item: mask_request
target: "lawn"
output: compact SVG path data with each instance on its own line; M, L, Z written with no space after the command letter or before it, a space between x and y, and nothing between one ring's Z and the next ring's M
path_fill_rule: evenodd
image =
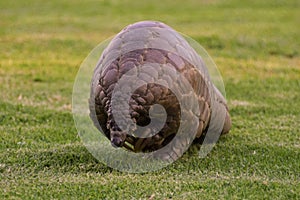
M43 1L34 0L22 1L5 1L1 0L0 8L0 199L300 199L300 27L300 1L243 1L203 0L131 1L106 0L98 1L63 0ZM99 162L88 152L77 134L71 111L72 90L77 71L81 63L92 49L103 40L119 32L124 26L137 21L150 19L162 21L195 39L208 51L222 74L233 124L230 134L221 138L207 157L199 158L197 152L198 146L193 146L178 160L162 170L141 174L132 174L116 171Z

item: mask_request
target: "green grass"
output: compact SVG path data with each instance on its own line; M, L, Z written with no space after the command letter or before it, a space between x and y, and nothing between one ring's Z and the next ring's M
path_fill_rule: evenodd
M234 1L212 0L203 1L187 0L183 3L178 0L156 1L78 1L49 1L45 2L36 0L22 1L0 1L0 155L0 199L187 199L300 199L300 54L299 1ZM233 122L232 130L229 135L222 137L208 157L200 160L197 155L197 146L192 147L181 159L159 171L143 174L129 174L116 171L97 161L85 148L77 134L71 114L71 99L73 83L80 64L92 49L103 40L119 31L127 24L146 19L160 20L197 40L210 54L222 73L225 85Z

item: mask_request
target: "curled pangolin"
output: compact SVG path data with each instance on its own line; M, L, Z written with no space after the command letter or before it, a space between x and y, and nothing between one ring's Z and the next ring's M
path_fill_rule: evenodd
M195 134L191 136L193 141L199 142L207 132L210 126L214 127L221 126L218 130L220 135L229 132L231 126L231 122L225 99L215 86L211 82L208 72L203 62L200 57L186 41L181 35L168 26L160 22L145 21L129 25L113 38L109 44L103 52L95 70L91 85L90 104L90 116L96 126L111 142L114 147L124 147L129 150L136 152L145 152L157 150L165 146L173 140L180 128L188 131L190 126L195 126L196 130ZM127 103L128 112L123 112L125 108L116 103L117 109L113 110L113 97L114 91L121 79L124 77L129 80L125 88L124 84L119 84L124 87L121 92L125 92L127 86L129 91L133 90ZM157 104L163 106L167 115L164 121L163 126L159 128L154 126L151 130L157 130L155 134L146 136L150 129L139 129L135 126L142 127L147 127L151 121L156 119L150 117L150 111L156 108L152 106ZM190 95L190 90L183 91L184 85L177 75L171 75L174 71L184 77L188 82L192 89L192 94L196 96L196 101L189 100L191 110L184 110L181 104L181 99L192 99ZM122 127L116 122L116 118L120 116L130 118L134 124L124 130L124 126L128 125L128 120L121 120ZM183 135L177 139L176 144L172 148L178 150L187 136ZM196 118L196 123L191 123L192 117ZM135 78L138 74L139 78L139 85ZM180 127L180 123L185 123L185 127ZM135 133L138 129L140 131L139 135ZM138 67L144 66L143 71ZM224 115L219 115L222 111ZM144 135L146 137L138 137ZM215 112L213 116L212 111Z

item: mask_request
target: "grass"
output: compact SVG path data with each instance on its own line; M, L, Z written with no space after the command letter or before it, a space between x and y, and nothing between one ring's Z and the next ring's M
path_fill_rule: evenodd
M0 199L172 199L300 199L300 56L299 1L224 1L220 0L204 1L188 0L184 3L176 0L168 0L163 3L157 0L136 2L128 1L60 1L56 0L45 2L31 0L27 1L0 1L0 169ZM116 171L99 162L87 151L77 135L71 112L71 99L73 83L80 64L92 49L103 40L119 31L127 24L146 19L160 20L197 40L210 54L222 73L225 85L233 122L232 131L226 137L222 137L211 153L204 159L198 159L196 146L192 147L181 159L159 171L143 174L129 174Z

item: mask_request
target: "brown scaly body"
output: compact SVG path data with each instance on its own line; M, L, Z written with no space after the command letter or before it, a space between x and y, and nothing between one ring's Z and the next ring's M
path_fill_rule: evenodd
M120 129L114 119L111 108L111 100L113 91L117 82L129 71L147 63L168 64L173 67L187 79L196 94L200 113L198 117L199 122L195 140L200 141L201 136L203 136L207 130L211 119L211 94L210 90L211 86L206 77L191 63L184 58L184 57L167 50L154 48L133 49L122 52L122 45L117 47L120 53L109 58L110 51L104 52L95 71L91 87L90 108L91 113L90 115L96 127L104 133L114 146L123 147L136 152L141 152L154 151L161 148L170 142L174 137L179 127L180 120L180 104L174 93L168 88L159 84L152 83L146 84L136 90L131 97L129 102L130 116L137 125L141 126L145 126L150 123L149 112L151 105L158 104L162 105L165 109L167 113L167 118L164 126L155 136L144 138L139 138L127 133ZM226 108L226 115L224 124L222 130L222 134L227 133L231 126L231 122L226 103L220 92L216 92L216 100ZM158 26L165 28L161 23L146 22L138 24L137 27ZM154 76L163 77L164 75L149 67L149 73L144 76ZM168 84L179 84L171 80ZM124 30L134 30L134 26ZM113 44L107 49L114 49ZM118 36L122 39L122 33Z

